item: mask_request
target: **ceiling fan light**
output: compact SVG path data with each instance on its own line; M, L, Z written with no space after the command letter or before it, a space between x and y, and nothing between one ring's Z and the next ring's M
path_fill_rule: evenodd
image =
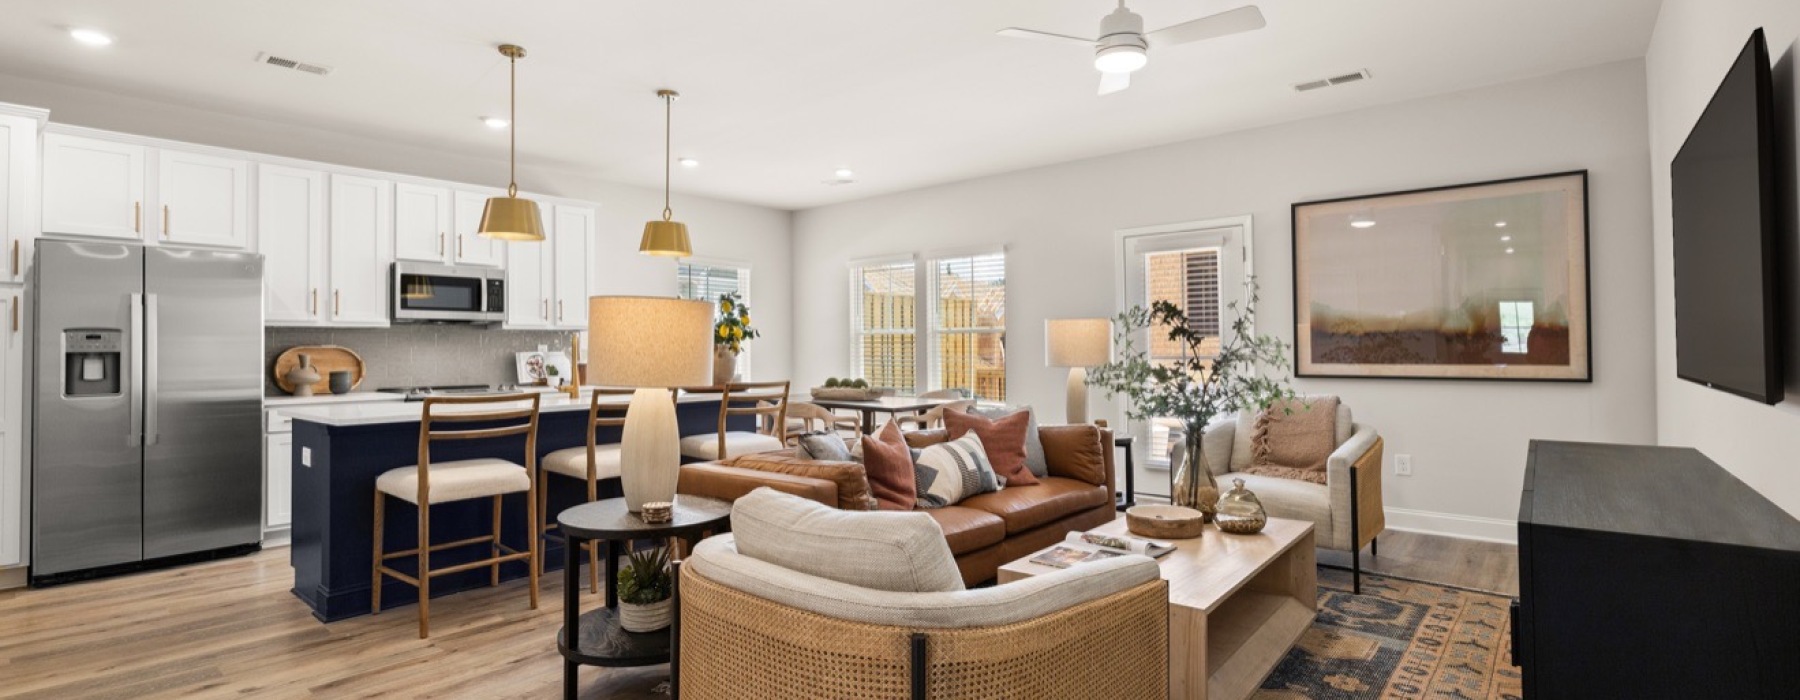
M1102 48L1097 52L1094 63L1096 69L1102 72L1113 73L1131 73L1143 68L1148 64L1147 52L1141 47L1134 45L1119 45Z

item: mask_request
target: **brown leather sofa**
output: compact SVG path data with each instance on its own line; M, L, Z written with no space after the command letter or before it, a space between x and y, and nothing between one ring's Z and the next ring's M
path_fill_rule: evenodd
M1114 456L1112 432L1092 425L1041 426L1040 430L1049 476L1030 486L1008 486L1000 491L972 497L949 507L920 510L937 520L958 563L964 583L971 585L991 580L1000 566L1056 543L1069 532L1097 527L1114 519ZM750 491L765 486L842 508L868 504L867 483L861 464L797 460L783 451L682 466L679 493L734 500ZM912 448L921 448L948 438L942 430L908 432L907 439Z

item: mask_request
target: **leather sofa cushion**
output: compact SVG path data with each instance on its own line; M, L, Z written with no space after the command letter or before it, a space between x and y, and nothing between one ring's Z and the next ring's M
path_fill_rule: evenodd
M1005 522L998 516L984 511L958 506L948 506L923 511L936 520L946 539L953 554L960 555L998 544L1006 537Z
M1051 476L1042 480L1036 485L1006 488L998 492L981 495L966 499L958 505L998 515L1005 522L1005 531L1009 535L1031 529L1086 509L1103 506L1109 503L1110 497L1105 488L1073 479Z
M1040 429L1040 438L1044 447L1050 473L1060 477L1078 480L1094 485L1104 485L1107 480L1106 452L1102 442L1099 428L1089 425L1069 425L1065 426L1045 426Z
M827 505L835 505L837 501L837 485L829 480L750 469L724 466L717 463L696 463L682 465L678 484L678 494L702 496L731 502L760 487L766 487L806 498Z
M914 449L921 449L950 440L947 431L943 429L928 429L929 430L906 431L904 436L908 446Z
M760 471L829 480L837 485L837 498L834 505L845 510L873 510L875 506L864 466L858 463L801 459L786 451L751 454L733 457L719 463L724 466L752 469Z

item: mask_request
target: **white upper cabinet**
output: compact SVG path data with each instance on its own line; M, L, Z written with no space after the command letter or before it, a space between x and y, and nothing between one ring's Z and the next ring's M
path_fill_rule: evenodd
M459 190L454 192L453 263L460 265L499 267L505 263L505 242L479 236L479 228L487 200L492 194L471 191Z
M263 164L258 167L257 230L259 252L264 256L265 322L270 325L315 325L324 323L327 317L320 297L327 280L327 238L326 175L320 171Z
M553 317L554 276L553 259L554 224L545 205L539 204L541 220L544 224L546 240L539 242L506 242L507 271L506 299L507 309L505 326L509 328L547 328L551 326Z
M393 249L393 182L385 180L335 174L330 176L329 279L331 291L327 318L335 325L358 325L385 326L389 323L388 281Z
M574 330L585 330L588 324L588 288L590 264L589 251L595 228L595 211L591 208L560 205L554 205L553 265L554 269L553 302L553 327Z
M43 204L42 223L44 233L127 239L141 238L145 201L144 185L147 149L141 146L48 132L43 139Z
M452 227L451 191L444 188L425 186L402 182L394 186L394 238L395 242L394 255L397 260L443 263L450 261L452 243L449 238Z
M157 229L162 242L243 249L249 244L249 165L247 161L161 149L156 153L159 165L158 192L160 223Z
M0 248L4 248L4 267L0 269L0 282L22 282L29 259L29 248L37 220L33 215L38 171L37 142L38 120L18 116L0 115Z

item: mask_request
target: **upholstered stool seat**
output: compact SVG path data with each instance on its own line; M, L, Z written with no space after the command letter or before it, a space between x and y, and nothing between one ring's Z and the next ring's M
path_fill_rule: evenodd
M432 503L442 503L529 491L532 482L523 466L501 459L485 458L433 463L429 468ZM387 470L377 478L376 487L378 491L414 504L418 504L418 469L416 464Z
M578 446L555 451L544 456L541 461L543 469L549 472L577 479L587 479L587 461L589 448L585 446ZM621 444L596 444L593 449L594 453L597 479L619 478L621 469Z
M782 449L784 445L783 439L770 435L744 431L731 431L723 435L723 442L727 455L741 455ZM721 438L718 434L708 433L683 437L680 441L681 456L703 460L716 460L724 458L719 453Z

